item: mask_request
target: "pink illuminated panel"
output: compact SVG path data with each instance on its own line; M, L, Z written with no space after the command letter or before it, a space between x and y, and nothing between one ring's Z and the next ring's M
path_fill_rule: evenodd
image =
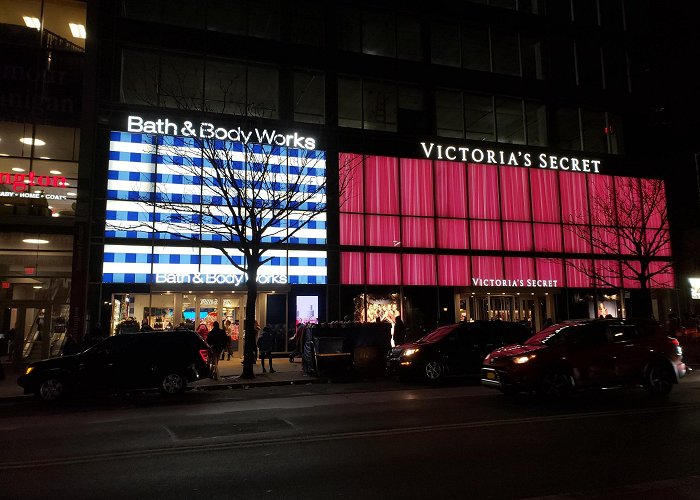
M489 221L470 221L470 234L471 248L481 250L501 250L501 225L499 222Z
M592 201L590 205L590 211L591 223L595 225L617 225L615 192L615 188L613 178L609 176L599 175L589 177L588 181L589 187L589 196ZM623 190L619 192L621 196L630 197L633 193ZM639 202L635 201L633 206L639 206Z
M490 219L494 220L499 219L498 172L498 167L493 165L468 164L468 190L469 214L471 218L484 219Z
M530 194L528 178L528 169L517 167L500 167L501 212L503 220L516 221L527 221L531 220L530 211Z
M364 245L364 216L359 214L352 214L340 213L340 245Z
M566 266L566 270L567 286L570 288L592 288L592 279L589 277L592 264L589 260L577 259L569 259L568 262L572 264ZM586 272L588 269L588 275Z
M667 217L666 204L665 187L663 184L659 186L657 181L646 179L642 179L642 188L643 192L648 193L654 192L657 187L661 189L660 197L663 201L650 208L651 212L649 216L649 220L648 227L656 228L663 227L667 230L667 224L668 222Z
M443 286L470 286L470 277L469 268L470 270L469 256L457 255L437 255L438 275L438 285Z
M533 219L536 222L560 222L561 218L561 209L559 201L559 189L557 172L550 170L529 170L530 176L531 198L532 203Z
M427 254L423 255L407 254L403 254L403 285L436 285L436 269L435 256Z
M433 185L433 177L432 162L429 160L416 160L400 159L401 187L401 206L403 215L426 216L430 216L434 215Z
M580 224L589 222L589 218L588 195L586 187L586 175L564 172L560 172L559 178L560 182L560 190L562 214L563 222L570 223Z
M534 259L530 258L514 257L504 257L505 273L505 278L511 280L522 280L525 286L527 284L527 280L535 278Z
M621 285L619 261L609 260L595 260L594 262L596 279L596 285L603 288L610 287L620 287Z
M516 222L503 222L503 240L504 250L511 251L531 251L533 247L532 234L532 225L528 223Z
M340 153L339 158L339 172L340 178L345 180L346 184L341 192L340 201L340 207L343 212L356 212L360 213L364 211L363 192L363 170L362 157L356 154Z
M555 259L537 258L535 261L537 272L537 279L544 280L556 280L556 287L564 287L564 281L563 262Z
M466 218L467 216L466 166L462 163L453 162L435 161L435 173L436 203L437 215L443 217Z
M640 288L641 286L640 281L634 278L639 272L641 268L639 261L621 261L621 266L623 277L623 288Z
M458 219L437 219L437 238L438 248L461 249L465 249L469 248L468 228L468 224L466 220Z
M598 227L594 226L592 229L594 247L593 249L595 253L604 253L609 254L610 252L619 253L619 248L616 229L608 227Z
M366 158L365 165L365 205L367 213L399 215L398 188L398 161L396 158L372 156Z
M579 226L563 225L564 247L565 253L591 253L590 236L584 236L581 232L590 232L590 226Z
M472 278L477 279L489 279L500 280L504 279L503 270L503 263L501 257L481 256L472 256Z
M434 218L422 217L402 217L403 230L401 246L405 247L422 248L435 248Z
M535 223L534 225L535 251L542 252L561 252L562 248L562 229L560 224L543 224Z
M388 253L367 253L367 284L374 285L400 285L400 255Z
M666 257L671 256L670 237L669 232L665 230L657 229L647 229L647 241L654 245L658 250L656 256L662 257Z
M372 246L381 246L394 247L401 241L400 234L400 218L393 216L376 216L368 215L366 218L366 223L367 245Z
M651 287L669 288L673 288L675 285L674 275L672 269L669 268L655 275L651 278ZM665 267L665 263L659 262L650 262L650 272L657 272Z
M342 252L340 256L341 260L341 284L364 284L364 253L360 252Z

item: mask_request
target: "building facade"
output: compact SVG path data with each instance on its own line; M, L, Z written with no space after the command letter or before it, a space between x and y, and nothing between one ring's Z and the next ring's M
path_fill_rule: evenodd
M87 229L86 318L118 332L120 324L145 321L153 328L245 317L243 258L234 240L220 236L221 223L203 216L227 202L210 191L213 171L193 139L211 138L241 155L229 165L244 172L248 145L270 153L275 174L286 176L276 189L283 194L301 157L313 150L313 175L325 188L318 201L326 207L280 248L273 248L259 274L258 320L286 333L299 321L389 320L400 314L415 332L446 322L492 319L527 322L534 331L548 320L605 315L624 316L641 309L643 286L651 287L653 313L661 319L676 300L665 183L661 167L643 154L643 64L638 58L648 20L637 2L609 1L546 2L542 1L420 2L256 2L252 1L152 2L89 3L89 25L96 27L89 60L95 79L85 116L90 128L90 153L81 159L81 169L95 173L87 202L92 207ZM194 208L203 215L186 226L173 213ZM650 280L634 281L634 270L649 272ZM640 252L637 238L658 243ZM289 229L300 221L292 214L285 223ZM276 243L271 228L263 243ZM276 350L287 350L285 334Z
M0 67L0 265L0 356L7 355L18 364L59 354L67 332L73 259L73 235L78 187L78 165L80 142L80 121L85 40L85 2L43 0L34 2L5 2L0 9L0 44L3 55Z

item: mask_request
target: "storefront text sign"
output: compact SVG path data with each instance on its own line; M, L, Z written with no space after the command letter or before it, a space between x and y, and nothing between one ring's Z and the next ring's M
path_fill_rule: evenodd
M545 287L549 288L558 286L558 280L543 280L531 278L525 279L509 279L505 278L501 279L475 278L472 278L472 286L493 287L533 287L538 288Z
M42 187L67 188L66 178L62 176L44 175L36 175L33 171L27 174L19 173L10 173L0 172L0 185L12 185L12 192L21 193L28 191L30 187ZM5 192L1 196L8 196Z
M172 121L167 118L160 118L153 120L146 120L139 116L128 116L127 131L134 133L163 134L206 139L230 140L235 142L265 144L312 150L316 149L316 139L312 137L306 137L295 132L291 134L284 134L273 130L255 128L251 130L246 130L241 127L231 128L221 127L209 122L198 122L187 120L180 122Z
M493 149L480 147L469 147L421 142L421 149L426 159L443 160L486 164L490 164L548 169L587 173L599 173L600 165L600 160L544 153L535 153L518 150Z
M160 274L155 274L155 283L160 284L194 284L225 285L240 286L245 284L247 280L247 276L241 273L237 274L207 273L191 273L187 274L177 273L164 273ZM257 276L256 283L263 284L287 284L288 280L286 275L274 274L263 274Z

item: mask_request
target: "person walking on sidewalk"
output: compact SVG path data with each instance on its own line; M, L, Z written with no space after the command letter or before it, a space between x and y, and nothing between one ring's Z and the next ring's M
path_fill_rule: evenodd
M208 333L207 342L211 347L213 351L214 379L218 381L218 365L220 356L225 349L228 341L228 338L224 330L219 327L218 321L214 321L212 330Z
M262 368L262 372L266 374L265 364L265 360L268 359L270 373L274 373L275 371L272 366L272 354L273 342L272 333L268 325L261 330L257 342L257 346L259 350Z

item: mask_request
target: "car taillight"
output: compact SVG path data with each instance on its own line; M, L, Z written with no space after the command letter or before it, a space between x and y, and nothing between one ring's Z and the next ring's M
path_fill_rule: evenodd
M209 351L206 349L202 349L198 351L202 359L205 363L208 363L209 357Z
M680 342L675 338L671 338L672 343L677 347L680 347Z

